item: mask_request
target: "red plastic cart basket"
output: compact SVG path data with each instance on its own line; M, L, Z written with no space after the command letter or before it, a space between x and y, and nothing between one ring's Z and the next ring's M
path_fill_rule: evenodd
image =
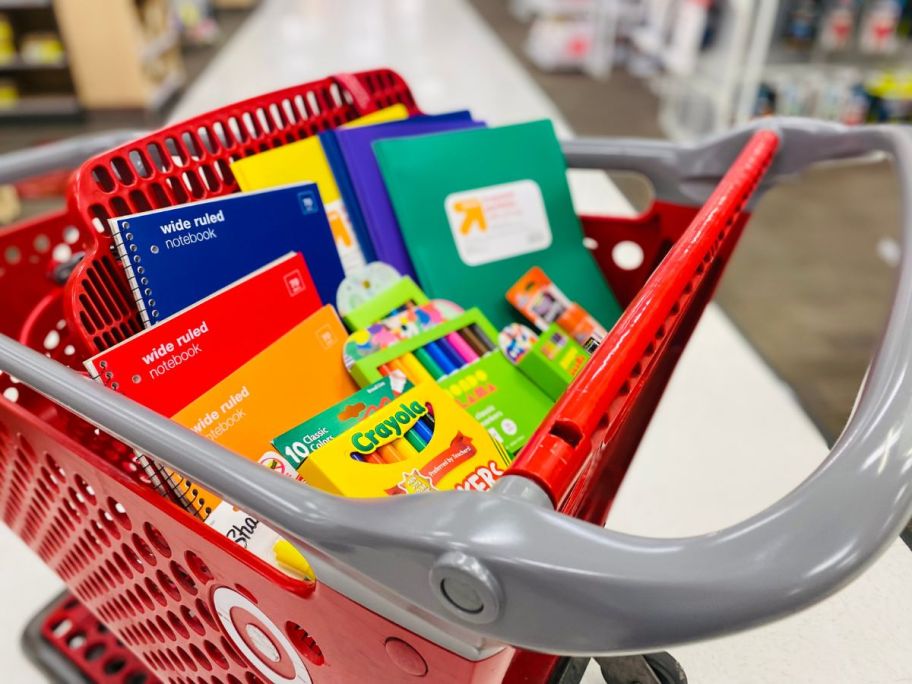
M433 682L547 682L564 656L638 652L739 630L790 613L831 593L862 571L896 535L912 511L912 438L903 427L911 412L912 278L904 260L893 315L850 424L821 468L783 501L738 526L707 536L678 540L647 539L612 533L599 527L684 345L713 292L756 198L771 183L818 161L889 152L905 175L912 163L908 133L889 126L851 129L810 122L776 120L692 147L633 140L578 140L563 145L569 166L639 171L653 180L657 202L638 219L582 218L605 276L627 307L624 315L495 489L489 493L454 492L366 501L336 498L274 474L65 368L141 329L132 298L112 252L106 217L233 192L229 161L296 140L398 101L417 111L406 84L389 69L339 76L238 103L116 147L84 163L73 177L68 211L0 232L0 354L0 516L159 679L175 682L392 682L424 677ZM149 454L275 527L312 561L317 581L297 581L274 570L153 491L132 458L132 447ZM626 240L640 245L646 258L640 267L626 272L612 260L613 247ZM55 148L48 148L38 167L53 166ZM831 522L858 501L850 521ZM11 168L0 163L0 183Z

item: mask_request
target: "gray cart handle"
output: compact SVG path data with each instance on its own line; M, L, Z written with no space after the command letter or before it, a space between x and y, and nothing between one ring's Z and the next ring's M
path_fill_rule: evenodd
M858 575L886 549L912 514L912 316L912 265L905 251L889 322L848 425L825 461L803 484L769 509L725 530L683 539L653 539L612 532L555 512L544 493L529 480L507 475L491 493L449 492L372 500L341 499L277 475L6 338L0 337L0 368L111 434L176 469L277 528L310 558L321 580L385 615L412 616L411 628L423 634L449 633L483 650L502 643L555 654L606 654L647 651L730 633L777 619L829 596ZM564 146L571 165L641 171L655 181L659 197L703 201L756 126L690 147L643 141L573 141ZM907 129L896 127L849 128L809 121L770 119L759 125L777 131L783 143L767 179L767 185L819 161L859 157L878 151L893 155L903 181L904 239L908 242L912 227L908 181L912 176L912 140Z

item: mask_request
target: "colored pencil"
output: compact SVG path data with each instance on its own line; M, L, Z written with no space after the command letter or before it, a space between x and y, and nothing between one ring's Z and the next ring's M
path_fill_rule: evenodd
M407 353L397 359L408 371L407 375L415 385L416 383L429 381L435 381L435 379L416 358L412 353Z
M409 432L416 432L421 441L426 445L430 442L433 436L433 431L432 424L430 424L426 417L422 417L416 422L412 431Z
M458 332L452 332L446 336L446 339L460 356L466 365L477 360L479 356Z
M468 327L476 336L485 347L487 351L495 350L495 345L487 336L477 323L473 323Z
M458 369L450 360L448 356L443 350L438 341L431 341L424 346L424 347L444 373L444 375L447 375Z
M376 464L385 463L381 456L375 452L368 454L363 454L356 452L352 452L351 457L355 460L368 463L372 463Z
M468 326L459 331L460 335L464 338L471 348L480 356L485 354L488 350L484 343L482 341Z
M402 439L399 439L394 442L396 450L402 459L408 459L417 455L424 446L417 437L417 434L413 435L410 439L409 436L410 431L406 433Z
M426 349L422 348L419 348L414 350L413 354L421 365L426 369L435 380L439 379L445 375L443 371L430 355Z
M435 341L440 347L443 352L454 367L455 371L461 368L466 364L461 355L457 352L446 338L441 338Z

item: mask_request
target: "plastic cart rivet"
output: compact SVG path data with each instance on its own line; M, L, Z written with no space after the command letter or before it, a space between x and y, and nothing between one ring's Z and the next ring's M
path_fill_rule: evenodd
M503 600L501 587L490 571L477 559L460 552L449 552L440 557L430 573L431 587L440 602L450 611L466 621L481 624L489 623L498 617Z
M415 648L406 642L399 638L391 637L386 640L385 647L387 654L392 662L401 670L407 674L417 677L422 677L426 675L428 671L428 667L426 661Z

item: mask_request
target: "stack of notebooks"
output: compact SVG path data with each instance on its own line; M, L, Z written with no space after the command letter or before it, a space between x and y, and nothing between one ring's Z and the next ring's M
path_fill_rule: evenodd
M91 375L111 388L250 459L290 477L299 477L294 467L271 445L273 440L359 391L346 363L346 342L350 336L335 307L338 292L345 291L348 308L361 291L365 302L402 275L421 299L388 306L373 300L377 322L399 312L478 311L489 331L484 339L496 339L496 330L521 320L504 296L521 275L536 267L547 273L571 299L609 328L621 311L584 242L566 181L566 167L551 123L542 121L490 128L466 111L412 116L399 104L309 139L235 161L231 166L242 193L113 219L110 227L146 330L85 361ZM240 544L268 560L278 537L213 493L138 454L155 486ZM535 425L517 434L513 418L492 429L489 410L477 419L495 436L513 435L510 452ZM502 354L493 342L474 350L466 348L460 366L486 354ZM544 397L537 402L533 422L541 419L549 405ZM432 372L427 378L448 387L442 376Z

